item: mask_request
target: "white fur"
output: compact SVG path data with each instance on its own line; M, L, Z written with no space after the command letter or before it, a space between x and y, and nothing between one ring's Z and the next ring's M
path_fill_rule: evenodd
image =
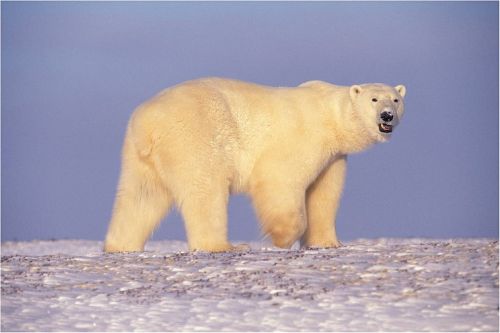
M335 247L340 245L335 232L335 217L344 182L347 155L364 150L375 143L386 141L389 135L379 132L377 122L381 105L390 105L397 110L397 122L403 114L404 86L392 87L380 84L371 84L343 87L319 81L311 81L294 88L276 88L220 78L208 78L186 82L163 91L136 109L129 122L123 149L122 170L113 213L105 243L106 252L127 251L142 251L148 238L174 202L184 217L190 250L223 251L234 249L227 239L227 205L229 193L244 192L251 196L264 233L270 236L276 246L289 248L297 239L305 246ZM376 95L379 101L375 103L370 100Z

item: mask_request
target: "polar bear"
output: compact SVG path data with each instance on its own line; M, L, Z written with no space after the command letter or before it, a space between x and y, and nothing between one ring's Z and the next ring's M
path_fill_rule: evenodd
M223 78L204 78L185 82L165 90L139 106L132 115L128 124L122 154L122 168L114 207L105 242L105 252L142 251L146 241L173 204L177 206L183 217L190 250L217 252L237 249L227 239L227 212L228 196L232 193L245 193L250 196L260 222L262 232L270 238L275 246L289 249L298 239L302 247L336 247L340 246L335 229L335 218L344 183L347 155L367 149L374 143L387 141L403 116L405 89L404 85L365 84L349 86L339 86L320 81L310 81L295 87L271 87Z

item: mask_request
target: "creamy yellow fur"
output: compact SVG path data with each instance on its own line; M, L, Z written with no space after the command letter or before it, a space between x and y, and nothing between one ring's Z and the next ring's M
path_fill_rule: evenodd
M390 135L379 133L377 121L379 107L385 105L396 107L398 119L402 117L405 86L393 87L377 84L343 87L319 81L311 81L294 88L276 88L220 78L208 78L186 82L163 91L136 109L129 122L123 148L122 169L113 213L105 243L106 252L129 251L142 251L153 230L168 211L172 203L176 204L183 216L190 250L225 251L235 248L227 240L227 204L230 193L245 192L251 196L264 233L270 236L276 246L289 247L299 239L303 246L336 247L340 245L335 230L335 217L344 182L347 155L367 148L374 143L385 141ZM380 101L375 105L371 100L375 94ZM396 105L393 101L396 97L400 100Z

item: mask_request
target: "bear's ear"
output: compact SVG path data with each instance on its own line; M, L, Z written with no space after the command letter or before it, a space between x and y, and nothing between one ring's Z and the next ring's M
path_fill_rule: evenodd
M354 100L360 94L362 89L361 86L357 85L354 85L350 87L350 95L352 100Z
M397 85L395 88L402 97L404 97L406 93L406 87L403 85Z

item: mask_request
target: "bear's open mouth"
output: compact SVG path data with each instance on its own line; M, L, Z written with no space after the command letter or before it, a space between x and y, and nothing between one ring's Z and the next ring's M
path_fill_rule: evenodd
M379 126L379 131L385 133L391 133L392 131L393 126L392 125L380 123Z

